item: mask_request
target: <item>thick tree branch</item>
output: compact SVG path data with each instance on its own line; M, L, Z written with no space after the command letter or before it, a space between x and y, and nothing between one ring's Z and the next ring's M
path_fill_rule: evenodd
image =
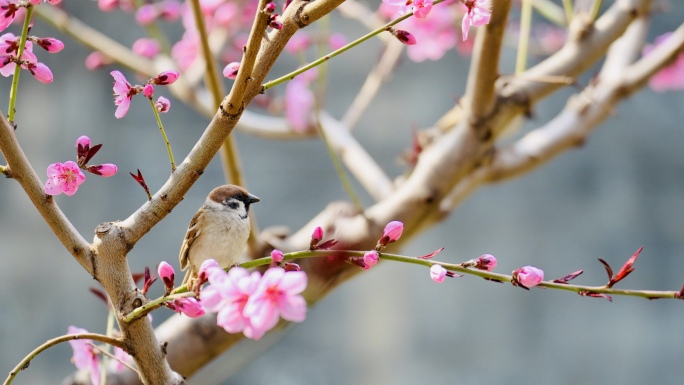
M493 111L495 99L495 82L499 76L498 69L500 55L509 12L511 4L510 0L501 0L493 3L492 16L490 23L483 28L478 30L470 66L465 96L462 101L467 107L467 114L470 125L483 136L491 135L490 130L483 124L485 120Z
M94 275L92 259L96 257L90 249L89 243L84 239L67 218L58 206L53 197L45 193L43 184L19 145L14 128L9 123L1 113L0 115L0 150L5 158L11 171L12 178L18 181L33 204L59 240L78 262L89 274Z
M571 98L566 107L559 115L542 127L534 130L516 142L494 153L489 164L478 169L458 184L441 205L441 209L445 214L451 211L481 184L497 182L527 173L548 162L567 150L578 147L585 142L589 134L605 119L610 116L616 104L644 86L649 77L675 59L684 48L684 23L671 36L666 42L658 46L647 56L628 67L621 69L618 74L603 78L599 78L598 82L586 88L582 93ZM611 52L615 54L624 54L622 42L616 41L617 49ZM608 60L605 64L613 69L616 61ZM625 35L625 39L631 40L630 35Z

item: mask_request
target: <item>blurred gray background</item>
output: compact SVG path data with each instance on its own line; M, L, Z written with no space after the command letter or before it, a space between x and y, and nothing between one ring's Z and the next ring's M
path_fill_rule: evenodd
M650 301L616 296L613 303L550 290L523 290L470 277L452 279L437 286L423 268L386 262L340 287L309 312L306 322L291 329L282 341L229 380L207 380L203 383L251 384L534 384L680 384L684 382L683 303L671 300ZM403 252L417 256L445 246L438 259L457 263L488 252L498 256L500 273L528 264L540 266L551 279L584 268L579 284L601 284L606 276L596 257L609 261L616 269L640 246L645 246L636 271L619 287L678 291L684 282L684 126L684 93L655 94L647 89L619 106L615 116L593 134L583 147L566 154L536 172L513 181L482 188L453 213L447 221L415 238ZM104 146L93 162L116 162L120 173L109 180L90 175L74 197L57 196L57 202L88 240L99 222L124 219L147 199L127 173L140 167L153 191L163 184L169 169L165 148L144 99L134 99L129 115L118 121L113 114L111 69L88 73L82 65L88 52L37 20L34 35L62 37L68 47L60 54L37 53L53 70L55 82L44 86L25 73L21 76L17 137L44 181L47 164L75 159L75 139L85 134ZM60 245L14 180L0 180L0 371L6 373L34 347L76 325L97 333L105 331L106 307L87 290L97 285ZM282 224L298 229L330 201L346 198L321 141L273 142L235 133L250 190L263 200L253 208L261 227ZM463 93L469 60L451 51L441 61L416 64L405 59L364 118L355 134L393 177L403 171L398 154L409 145L411 126L429 126ZM128 256L135 272L165 259L178 268L177 253L189 220L211 188L225 181L216 160L173 213L149 233ZM329 111L340 117L377 57L377 40L330 62ZM15 381L19 384L56 384L73 371L70 346L63 344L39 356ZM181 161L208 122L172 99L172 111L163 117L177 159ZM129 44L143 32L123 13L99 14L93 1L69 7L78 16ZM538 127L561 109L570 89L539 105L525 129ZM684 18L684 3L672 2L670 13L658 15L650 38L676 27ZM332 25L357 38L358 24L336 17ZM0 109L6 113L10 79L1 78ZM506 48L501 71L509 74L513 70L514 48ZM285 74L296 65L294 60L283 60L268 79ZM154 313L155 325L174 314L163 309Z

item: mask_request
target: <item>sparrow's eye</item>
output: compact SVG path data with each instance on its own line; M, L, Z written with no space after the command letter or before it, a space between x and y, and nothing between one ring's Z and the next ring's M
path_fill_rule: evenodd
M236 209L240 206L239 205L237 202L233 201L229 201L227 204L228 207L232 209Z

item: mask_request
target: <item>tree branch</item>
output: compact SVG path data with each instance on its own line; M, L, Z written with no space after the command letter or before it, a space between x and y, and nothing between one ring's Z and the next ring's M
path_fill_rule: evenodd
M12 177L20 184L31 201L58 239L77 261L89 274L94 275L92 260L96 255L91 251L89 243L83 238L60 209L52 196L46 194L42 183L19 144L14 129L5 118L3 114L0 114L0 149L10 168Z

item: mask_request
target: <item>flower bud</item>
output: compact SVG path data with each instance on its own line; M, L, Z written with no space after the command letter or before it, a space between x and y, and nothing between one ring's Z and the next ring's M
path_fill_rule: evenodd
M387 224L385 228L382 236L378 242L376 249L383 247L390 243L397 241L401 237L403 230L403 223L398 221L392 221Z
M446 277L447 275L447 270L442 266L438 264L435 264L431 266L430 271L430 276L432 280L438 283L442 283Z
M117 166L109 163L99 165L95 166L89 166L88 171L94 174L104 177L110 177L116 174L118 170Z
M271 2L267 3L263 10L263 12L270 15L271 14L275 11L276 7L276 5L274 2Z
M88 151L90 147L91 143L90 137L86 136L81 136L77 139L76 143L77 151L77 155L79 159L83 157L84 158L88 155Z
M392 34L402 43L406 45L414 45L418 42L417 41L414 35L407 31L403 30L391 30Z
M229 79L235 79L237 76L240 67L240 63L238 62L230 62L223 70L223 76Z
M364 269L369 269L373 266L376 265L379 259L379 256L376 250L372 250L366 253L365 253L363 257L363 261L365 265Z
M177 310L182 313L191 318L196 318L200 317L205 314L205 312L201 305L200 301L196 299L191 297L187 297L174 300L174 304Z
M519 283L525 287L529 288L538 285L543 280L544 274L543 270L532 266L525 266L513 272L513 278Z
M47 84L51 83L53 80L53 75L50 69L43 63L37 62L39 63L29 63L27 66L29 71L36 79L42 83Z
M165 287L168 292L172 290L174 286L175 271L173 267L168 262L162 261L158 267L158 274L164 283Z
M497 265L497 260L493 255L489 254L484 254L480 256L475 260L475 266L476 268L481 270L492 271Z
M209 275L213 269L220 269L220 266L216 260L212 259L208 259L203 261L199 268L198 275L198 280L202 283L208 281Z
M276 263L283 261L284 256L282 251L278 250L279 249L274 249L271 253L271 257L273 262Z
M310 250L315 250L317 245L322 239L324 235L322 228L320 226L315 228L312 234L310 244Z
M53 38L49 37L47 38L42 38L36 39L36 44L50 53L55 53L59 52L64 48L64 44L60 40Z
M162 96L160 96L156 102L155 104L155 108L161 113L165 113L169 111L170 107L170 101L166 98Z
M151 84L146 84L143 88L143 95L146 97L151 99L154 94L154 86Z
M161 85L168 85L172 84L178 79L180 75L178 72L174 71L165 71L161 73L153 80L154 84Z
M274 14L269 17L268 26L274 29L281 30L283 26L282 22L278 20L278 14Z

